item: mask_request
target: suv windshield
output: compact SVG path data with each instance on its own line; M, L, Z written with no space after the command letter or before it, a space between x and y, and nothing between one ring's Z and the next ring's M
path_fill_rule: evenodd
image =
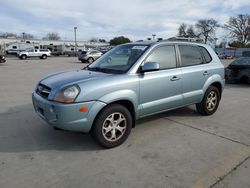
M111 73L115 73L119 74L126 73L149 47L148 45L142 45L128 44L126 45L122 45L115 48L105 54L93 63L86 67L87 70L104 72Z

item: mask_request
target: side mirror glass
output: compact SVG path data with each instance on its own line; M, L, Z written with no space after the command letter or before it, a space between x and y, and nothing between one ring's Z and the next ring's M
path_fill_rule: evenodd
M145 62L143 66L141 67L142 69L141 68L142 72L156 71L159 70L159 64L155 62Z

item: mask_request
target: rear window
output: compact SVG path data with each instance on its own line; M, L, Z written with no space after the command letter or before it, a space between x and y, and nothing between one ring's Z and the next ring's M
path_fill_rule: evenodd
M184 45L180 45L179 47L181 58L181 63L182 67L190 66L195 65L203 64L203 60L202 55L200 49L196 46Z
M201 46L198 47L201 49L201 50L205 59L205 62L208 63L212 61L212 57L211 56L207 50L207 49Z

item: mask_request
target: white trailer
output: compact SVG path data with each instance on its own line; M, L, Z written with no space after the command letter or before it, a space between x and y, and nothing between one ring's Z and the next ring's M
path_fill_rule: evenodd
M5 50L7 54L17 54L17 53L25 50L30 48L35 49L40 49L40 44L38 43L32 42L34 43L30 43L30 41L25 41L27 42L13 42L6 44L6 46Z

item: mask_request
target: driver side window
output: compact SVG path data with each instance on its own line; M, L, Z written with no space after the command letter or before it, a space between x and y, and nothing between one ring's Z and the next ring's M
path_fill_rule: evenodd
M176 58L175 47L171 45L167 45L169 46L162 46L157 48L147 57L146 62L155 62L159 64L160 70L175 68L176 66Z

